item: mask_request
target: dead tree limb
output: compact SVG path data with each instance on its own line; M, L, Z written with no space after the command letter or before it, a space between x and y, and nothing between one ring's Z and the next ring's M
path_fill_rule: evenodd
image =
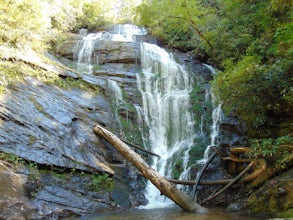
M195 182L193 189L193 200L195 200L196 196L197 187L204 172L212 160L213 160L217 153L215 150L210 157L208 159L203 167L200 171Z
M267 168L267 164L265 159L259 159L257 160L256 161L256 167L255 171L241 179L241 181L245 182L249 182L255 179L264 172Z
M232 181L234 179L220 179L218 180L203 181L199 181L198 185L210 186L223 185L224 185ZM184 180L168 179L167 179L169 182L180 185L188 185L192 186L195 185L196 181Z
M157 157L160 158L161 158L160 155L154 153L150 151L144 149L138 146L128 142L129 141L123 140L125 139L120 138L122 141L128 145L130 145L130 146L146 153Z
M105 139L130 162L141 172L143 176L152 182L160 191L164 195L165 195L173 201L183 209L189 211L195 211L201 213L207 212L206 209L195 202L187 195L179 190L173 185L169 182L156 171L149 166L141 157L140 155L135 152L127 145L116 136L112 133L99 125L94 126L94 133Z
M249 165L236 177L223 188L214 194L209 196L209 197L200 202L200 204L204 204L211 200L212 199L218 196L224 192L226 190L240 179L253 167L254 163L252 160Z
M231 148L230 151L231 154L238 154L247 153L253 151L252 148L248 147L233 147L235 148Z

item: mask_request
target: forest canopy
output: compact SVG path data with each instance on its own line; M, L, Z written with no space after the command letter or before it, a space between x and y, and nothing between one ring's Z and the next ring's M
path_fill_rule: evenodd
M92 0L10 0L0 0L0 44L19 48L28 47L36 49L45 48L51 45L50 44L62 39L67 32L76 32L81 28L85 28L93 30L110 23L130 21L133 7L134 7L138 4L136 0L112 0L114 1L100 0L98 1Z

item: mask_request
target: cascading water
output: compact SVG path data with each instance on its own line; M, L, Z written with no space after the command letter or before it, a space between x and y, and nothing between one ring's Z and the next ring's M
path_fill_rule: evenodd
M123 136L122 124L120 120L118 111L121 105L122 105L126 102L123 100L123 96L122 91L120 87L117 82L116 82L112 80L108 79L107 81L109 89L110 89L112 94L112 98L114 99L114 114L117 121L119 125L120 133L121 136Z
M208 145L204 153L204 157L200 160L197 161L197 163L202 164L206 163L207 159L208 160L211 148L216 146L218 145L217 140L219 133L219 123L222 121L223 115L221 107L221 104L220 104L215 108L213 109L212 116L212 126L210 136L210 145Z
M77 71L86 74L91 74L93 69L93 65L94 63L98 63L98 57L94 55L94 49L95 43L96 41L101 39L102 37L102 33L90 34L86 35L86 30L82 29L80 33L83 36L81 40L77 41L77 42L74 48L73 55L74 59L77 60Z
M188 152L192 145L194 136L193 127L194 123L192 113L189 111L190 107L189 94L192 88L192 81L188 73L184 68L174 61L173 57L163 49L153 44L143 43L141 46L141 52L142 74L137 74L138 87L142 95L143 104L142 108L145 122L149 128L149 139L152 151L161 156L161 159L154 158L152 166L157 171L163 176L171 176L173 158L183 152ZM144 208L163 206L170 204L170 202L163 201L161 196L159 190L150 183L148 183L146 189L146 196L149 201L148 205ZM188 154L183 154L183 165L186 169Z
M212 104L213 111L212 112L212 125L210 135L210 143L205 150L204 155L202 159L197 161L197 163L202 164L206 163L209 157L210 151L212 147L218 146L218 140L217 140L219 133L219 125L222 120L223 116L223 114L221 106L223 104L219 104L219 105L215 107L215 101L216 101L211 89L209 85L206 89L205 94L205 101L211 100ZM211 66L206 64L204 64L211 72L214 76L216 73L215 69Z
M115 41L126 41L130 42L135 41L135 36L138 35L146 35L147 33L147 31L143 28L133 25L129 24L126 24L122 25L115 25L112 32L112 40Z
M85 29L81 29L80 34L82 37L76 44L73 50L73 57L77 62L77 70L82 73L87 74L91 74L93 71L94 64L99 64L99 59L98 55L94 52L95 48L95 44L102 40L118 41L131 42L135 41L135 35L144 35L148 33L144 28L129 24L124 24L122 25L115 25L112 30L95 33L86 34L88 33Z

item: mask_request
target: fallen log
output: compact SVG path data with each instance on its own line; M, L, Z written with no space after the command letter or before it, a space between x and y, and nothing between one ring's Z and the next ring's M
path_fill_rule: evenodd
M249 182L255 179L264 172L267 168L267 164L265 159L260 159L256 160L256 162L257 163L255 171L243 178L242 179L243 182Z
M179 206L183 209L189 211L195 211L199 213L203 213L207 212L207 210L192 200L189 196L177 189L174 185L169 182L156 171L149 166L141 157L140 155L135 152L126 144L122 141L115 135L101 126L97 124L94 128L94 133L101 137L105 139L130 162L141 172L143 176L149 180L160 190L161 194L165 195L173 201Z

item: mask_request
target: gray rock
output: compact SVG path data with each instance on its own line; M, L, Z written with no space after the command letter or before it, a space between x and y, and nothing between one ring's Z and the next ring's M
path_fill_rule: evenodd
M134 63L138 62L139 58L140 51L139 50L139 43L133 42L127 42L111 41L99 40L101 41L97 41L95 45L94 52L99 58L99 64L112 63Z
M55 186L47 186L37 193L36 199L34 199L33 203L38 210L38 214L42 216L47 216L53 213L58 216L62 215L66 215L68 213L72 213L80 215L86 215L94 213L109 211L113 210L116 206L108 202L92 197L90 200L87 195L83 195L80 193L67 190L61 187Z
M99 102L102 99L85 91L73 90L63 91L53 86L49 86L42 83L31 77L27 77L23 83L16 84L7 92L5 96L0 102L0 119L1 123L0 136L0 150L8 153L12 153L31 161L41 164L86 170L94 172L103 172L114 173L103 158L103 153L98 144L99 140L92 132L93 127L96 122L101 122L109 124L113 119L106 109L102 109ZM105 99L103 104L106 105Z
M135 42L123 42L119 41L101 40L96 40L93 53L93 57L98 57L98 64L115 63L135 63L139 62L140 50L139 43ZM62 42L57 48L57 54L72 60L75 59L74 55L74 51L76 46L78 42L78 38L74 37L75 38ZM96 58L92 61L96 62Z

